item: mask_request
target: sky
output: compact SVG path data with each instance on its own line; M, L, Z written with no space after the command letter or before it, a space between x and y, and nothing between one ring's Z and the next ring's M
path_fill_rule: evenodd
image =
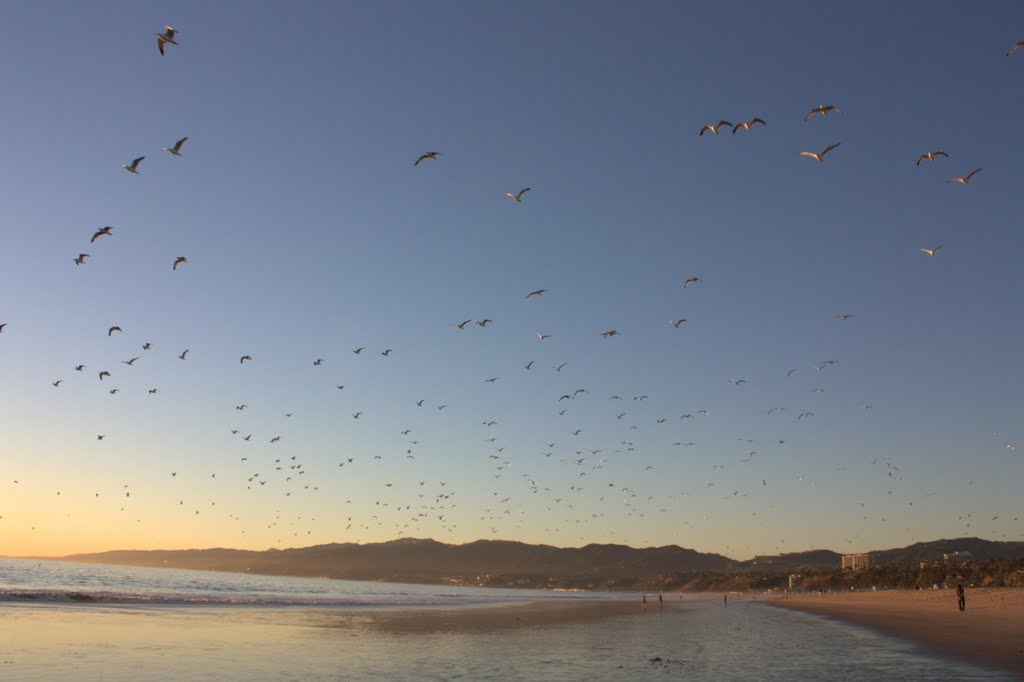
M789 3L603 2L180 2L22 3L0 4L6 130L0 185L0 555L49 556L117 549L264 548L429 537L452 544L495 538L563 546L613 542L640 547L674 544L737 558L821 548L853 553L948 537L1021 540L1024 439L1022 237L1024 51L1005 54L1024 34L1024 6L1013 2ZM763 125L700 135L703 125L755 118ZM168 23L179 31L161 57L155 37ZM804 155L840 142L820 163ZM179 157L161 150L187 135ZM821 104L838 111L803 118ZM136 175L121 167L144 155ZM980 168L969 184L948 183Z

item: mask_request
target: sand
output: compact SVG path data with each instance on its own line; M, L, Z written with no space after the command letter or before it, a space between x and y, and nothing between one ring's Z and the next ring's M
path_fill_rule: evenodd
M615 616L640 614L643 610L639 601L612 600L598 601L582 600L578 601L536 602L476 608L438 609L424 609L393 611L382 610L368 617L363 624L379 631L389 633L480 632L511 628L551 625L566 625ZM647 605L647 613L658 612L657 598ZM665 610L679 608L678 603L665 602Z
M917 643L937 654L1011 672L1024 678L1024 589L967 589L965 612L958 611L955 590L898 590L871 592L793 595L773 601L773 605L816 613L870 628Z

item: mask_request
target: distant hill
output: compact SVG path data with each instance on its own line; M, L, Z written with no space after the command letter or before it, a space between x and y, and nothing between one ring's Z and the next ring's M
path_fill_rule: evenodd
M458 582L495 584L494 577L503 576L502 584L564 584L567 579L589 585L603 585L625 579L648 578L672 572L724 571L731 562L727 557L673 546L637 549L621 545L593 544L578 548L560 548L506 541L478 541L461 545L449 545L426 539L403 539L389 542L369 544L332 544L283 550L251 551L230 549L125 551L71 555L64 559L82 562L180 568L343 579L425 583Z
M460 545L450 545L427 539L405 539L369 544L331 544L281 550L252 551L228 549L125 551L70 555L64 559L83 562L359 580L423 583L454 583L543 587L547 586L628 589L655 584L671 576L673 585L688 585L700 590L716 583L711 576L761 575L839 569L841 554L826 549L734 561L722 555L704 553L676 546L637 549L622 545L593 544L578 548L562 548L516 542L482 540ZM905 547L870 552L872 565L941 560L944 554L968 551L978 562L998 557L1024 557L1024 542L995 542L972 537L919 543Z

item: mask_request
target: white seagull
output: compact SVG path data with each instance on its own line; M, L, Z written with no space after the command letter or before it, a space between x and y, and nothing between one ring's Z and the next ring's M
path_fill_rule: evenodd
M842 143L836 143L829 146L822 151L818 153L808 152L800 152L800 156L804 156L808 157L813 158L819 162L823 162L823 157L830 151L839 146Z

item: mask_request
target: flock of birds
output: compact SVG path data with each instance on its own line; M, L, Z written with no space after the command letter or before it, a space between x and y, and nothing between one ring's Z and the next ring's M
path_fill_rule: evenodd
M623 425L619 442L584 445L584 429L567 421L560 437L548 439L532 458L507 452L498 433L499 419L487 418L480 421L482 452L495 479L515 479L523 496L495 488L492 502L478 509L479 520L494 536L523 526L532 510L570 520L578 533L613 513L641 519L650 514L671 512L671 506L695 491L684 489L666 499L647 498L632 484L617 483L606 472L614 462L619 473L632 467L642 473L657 469L647 461L632 434L643 429L677 427L713 418L710 407L691 408L659 414L649 407L650 397L640 392L602 396L606 404L615 405L630 400L632 410L599 408L610 422ZM252 494L265 494L269 484L274 496L261 498L273 511L266 525L280 542L312 534L316 516L287 515L283 499L331 488L337 506L352 505L351 500L338 495L320 461L305 461L300 454L282 455L266 450L281 448L295 412L285 410L279 418L248 421L249 403L240 402L232 408L225 432L236 438L239 449L234 466L228 470L230 485L244 488ZM431 524L453 535L458 530L457 491L445 480L417 480L414 490L395 494L393 481L385 482L373 509L345 511L346 527L333 530L360 532L389 528L394 536L415 535ZM708 463L703 489L721 489L720 499L729 503L750 493L726 477L727 468L760 462L763 450L783 448L788 440L781 432L773 441L760 443L744 435L737 436L737 461ZM392 461L415 461L427 445L414 436L413 425L398 432L393 455L375 454L372 459L346 454L332 463L336 470L349 472L360 466L395 466ZM549 396L557 417L568 417L571 406L595 399L584 385ZM757 125L767 129L766 120L755 116L735 124L723 119L703 126L698 134L716 136L726 129L754 133ZM195 517L216 508L216 499L200 500L184 486L176 504ZM879 457L871 461L892 492L904 473L892 458ZM773 406L761 411L763 418L777 419L788 413L794 415L787 429L815 417L813 410ZM138 347L143 353L119 361L125 372L137 372L150 352L159 352L153 343L144 340ZM93 368L106 393L116 397L122 389L112 385L120 371L103 365ZM414 407L441 415L449 408L448 403L417 396L408 398ZM167 46L179 47L177 29L168 25L156 36L159 53L165 56ZM837 105L824 104L809 109L802 121L845 114ZM494 326L494 319L467 319L448 324L458 332ZM176 469L165 474L176 482L218 477L216 471L182 473ZM125 483L117 491L121 512L133 511L133 488ZM96 228L88 242L92 246L115 238L113 225ZM840 361L828 359L809 364L815 378L835 370ZM587 490L593 490L599 512L576 513ZM836 142L817 152L801 151L799 155L821 162L843 143ZM695 441L667 438L665 448L683 451L699 447ZM915 165L950 158L942 149L920 154ZM552 294L545 288L532 289L522 298L531 304ZM415 158L413 166L440 159L442 152L426 150ZM144 154L121 166L127 173L140 175ZM161 150L181 158L187 136ZM521 206L531 186L504 195ZM948 181L968 186L981 167ZM784 475L812 487L815 481L802 471ZM315 371L326 373L330 358L310 358ZM703 283L702 277L691 275L679 282L683 290ZM184 256L170 256L171 269L176 272L190 261ZM118 323L105 327L108 339L126 334ZM598 335L609 343L622 332L610 327ZM769 470L756 478L760 487L767 487L775 474ZM733 376L726 380L739 391L748 381L745 377ZM73 260L76 267L84 266L92 254L81 251ZM191 347L173 353L179 362L189 362ZM684 329L686 317L667 320L672 330ZM918 249L930 258L938 255L944 245ZM791 380L799 368L780 369L780 380ZM366 353L389 359L394 351L388 347ZM237 356L241 366L257 362L250 353ZM560 377L570 362L561 361L550 368ZM832 318L845 323L857 315L843 311ZM0 323L0 334L18 333L7 321ZM807 391L819 397L826 389L818 382ZM549 342L553 334L535 331L538 342ZM364 357L365 345L351 348L351 356ZM535 359L520 365L522 371L534 372ZM91 366L83 361L72 368L80 374ZM960 518L968 532L974 519L968 515ZM109 432L95 433L96 441L109 441ZM863 401L857 407L867 415L873 406ZM64 387L64 378L50 381L55 390ZM350 414L357 421L368 412L363 408ZM1024 40L1011 45L1007 57L1024 45ZM501 376L488 376L482 382L496 385ZM328 381L338 391L344 391L347 384ZM242 523L242 515L226 512L228 518ZM147 387L148 396L157 396L159 387ZM1001 444L1010 452L1016 448L1008 439ZM551 471L551 461L561 467L561 473ZM547 528L553 535L565 528ZM251 449L259 441L264 448Z

